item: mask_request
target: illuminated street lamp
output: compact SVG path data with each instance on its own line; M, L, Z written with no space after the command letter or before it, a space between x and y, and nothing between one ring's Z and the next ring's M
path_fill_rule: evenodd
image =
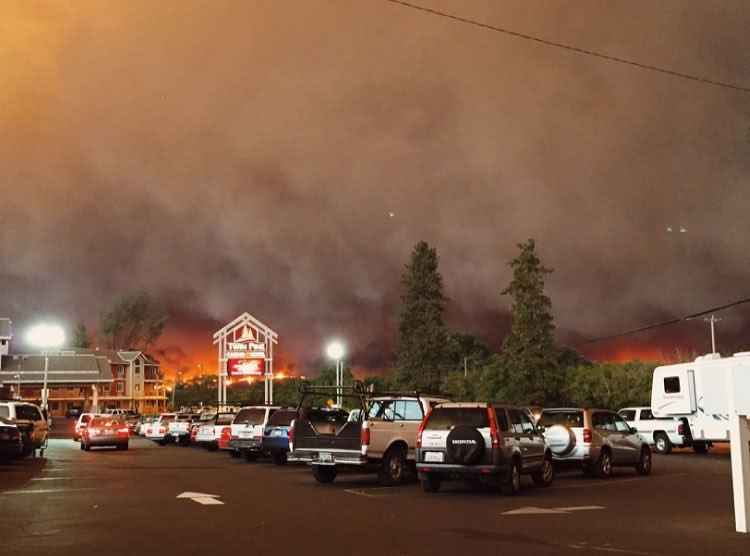
M65 337L64 332L61 327L56 325L40 324L30 329L27 335L27 341L31 344L42 349L45 358L44 375L42 393L42 410L46 411L48 404L48 391L47 386L49 366L49 352L50 348L56 348L62 346L65 341Z
M333 341L327 345L327 355L336 362L336 381L337 403L337 407L341 408L342 402L343 365L344 347L342 343L338 341Z

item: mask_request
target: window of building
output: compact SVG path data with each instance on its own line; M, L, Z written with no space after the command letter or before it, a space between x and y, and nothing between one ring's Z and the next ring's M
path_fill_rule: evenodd
M122 376L124 373L124 366L122 365L118 365L117 370L117 374L118 376Z
M50 409L54 411L57 411L58 409L58 402L54 401L50 402Z
M124 392L124 383L118 381L116 389L118 393Z
M135 369L135 374L140 374L141 370L141 362L140 360L136 360L134 363Z

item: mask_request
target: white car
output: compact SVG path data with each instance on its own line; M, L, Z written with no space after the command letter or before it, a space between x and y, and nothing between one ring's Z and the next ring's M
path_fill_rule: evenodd
M244 407L239 410L231 424L230 438L227 447L231 452L233 456L243 455L247 461L255 461L262 453L262 441L264 428L269 418L280 406L259 406Z
M655 418L650 407L630 407L619 410L618 414L624 418L630 426L635 428L658 453L669 454L673 446L680 447L689 447L691 443L688 427L679 419L674 417Z
M145 437L147 439L156 442L161 445L165 445L167 441L168 427L169 422L175 419L176 415L173 413L167 413L159 415L159 417L146 426Z
M4 417L16 424L21 425L28 424L33 425L33 446L24 446L24 455L33 454L38 450L41 457L47 446L48 439L49 425L38 406L30 403L18 401L0 401L0 417Z
M217 450L219 447L226 448L231 432L231 424L235 414L233 413L219 413L204 424L200 426L196 435L196 444L208 450L213 451Z
M95 413L81 413L74 427L73 438L74 441L80 441L82 434L83 429L85 428L90 420L98 414Z

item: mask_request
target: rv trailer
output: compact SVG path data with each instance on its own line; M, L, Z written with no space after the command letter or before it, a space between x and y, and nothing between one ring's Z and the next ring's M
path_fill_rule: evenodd
M750 352L740 352L731 357L723 358L716 353L698 357L694 362L656 367L653 376L651 406L655 417L675 417L680 418L689 425L693 447L696 452L704 452L714 442L729 442L730 419L728 378L732 373L735 383L735 406L747 406L750 402Z

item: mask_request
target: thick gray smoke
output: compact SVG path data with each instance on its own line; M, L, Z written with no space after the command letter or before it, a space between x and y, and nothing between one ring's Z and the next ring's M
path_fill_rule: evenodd
M355 366L384 368L395 340L400 275L413 245L422 238L437 247L450 306L449 325L474 332L497 347L507 326L509 301L498 295L511 277L507 264L520 240L535 237L544 263L556 270L547 283L562 340L600 335L748 296L750 210L749 95L580 55L376 1L231 2L4 3L0 47L0 312L21 327L44 315L93 324L99 307L126 289L146 289L173 308L172 339L197 320L205 324L205 346L181 345L185 353L210 351L210 331L247 310L281 333L284 346L304 367L319 363L323 341L334 335L347 339ZM750 6L744 1L707 3L660 2L539 4L423 0L424 4L548 39L748 87L750 83ZM726 319L734 334L749 328L747 319Z

